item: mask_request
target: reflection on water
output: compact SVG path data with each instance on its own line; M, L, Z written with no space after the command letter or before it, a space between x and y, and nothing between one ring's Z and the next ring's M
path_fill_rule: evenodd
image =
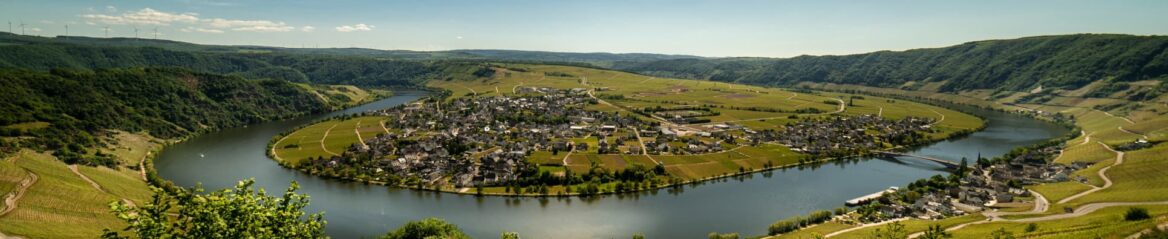
M638 232L652 238L688 238L701 237L712 231L764 235L767 226L775 220L806 213L813 210L840 207L845 200L894 186L902 186L917 179L943 173L944 167L936 163L912 159L852 159L783 169L715 180L702 183L634 193L587 198L565 197L540 198L480 197L404 189L323 179L280 167L263 153L268 142L275 135L294 127L338 114L347 114L388 107L408 102L423 96L422 92L398 92L397 96L340 112L255 125L207 134L167 148L156 160L156 166L161 176L183 186L192 186L200 182L207 188L225 188L242 179L255 178L257 186L280 191L295 179L302 187L300 192L311 195L310 212L325 212L328 235L339 238L367 237L382 234L408 221L438 216L456 224L476 238L496 238L502 231L515 231L528 238L624 238ZM957 140L941 142L914 150L915 154L956 161L963 157L974 158L979 153L988 158L1003 154L1014 148L1043 141L1064 134L1066 130L1046 123L996 112L976 110L978 114L990 120L985 130Z

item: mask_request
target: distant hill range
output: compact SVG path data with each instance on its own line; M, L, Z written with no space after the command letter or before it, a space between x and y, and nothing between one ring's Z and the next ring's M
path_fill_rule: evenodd
M618 66L618 69L659 76L700 79L761 85L792 85L801 82L823 82L913 89L933 82L937 90L947 92L975 89L996 89L1016 91L1028 91L1042 87L1049 89L1077 89L1095 81L1124 82L1147 80L1164 80L1168 71L1168 36L1152 36L1080 34L1076 35L1042 36L1005 40L976 41L948 47L899 51L886 51L840 56L802 56L790 58L748 58L680 59L647 62Z
M948 47L899 51L886 51L840 56L803 56L788 58L708 58L695 56L634 53L573 53L503 50L412 51L354 48L291 48L256 46L217 46L162 40L123 38L59 37L52 38L23 36L0 32L0 67L48 69L57 67L92 68L141 66L180 66L197 70L254 77L280 78L300 82L365 85L413 85L426 79L439 78L452 71L463 73L478 71L433 63L444 61L501 61L584 65L665 77L685 78L773 86L789 86L804 82L852 84L915 90L927 86L928 90L951 92L975 89L1026 91L1040 88L1070 90L1080 88L1094 82L1103 82L1101 91L1123 90L1125 82L1166 79L1168 74L1168 37L1106 34L1086 34L1028 37L1016 39L976 41Z

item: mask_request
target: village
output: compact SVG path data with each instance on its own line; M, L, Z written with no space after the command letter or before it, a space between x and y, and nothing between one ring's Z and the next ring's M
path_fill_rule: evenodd
M770 144L781 145L811 157L824 156L839 156L882 149L904 144L931 130L932 119L911 117L894 120L873 115L809 117L776 129L756 130L730 123L696 124L687 125L651 120L653 115L636 115L632 113L589 110L588 106L597 104L597 99L589 97L586 89L559 89L527 87L521 89L524 95L515 97L461 97L448 100L431 100L365 113L390 118L384 124L387 132L365 140L365 144L354 144L341 155L311 160L303 168L328 175L343 175L361 180L409 185L441 186L445 185L461 188L506 185L511 182L540 175L542 166L564 166L567 159L548 162L532 159L535 154L553 157L572 154L619 155L698 155L722 152L736 148ZM558 172L552 176L564 177L564 172ZM659 165L640 165L644 167L654 167Z
M893 188L871 195L850 200L846 204L850 206L858 206L859 217L850 219L860 222L869 222L908 217L933 220L973 213L978 213L1025 205L1039 207L1036 196L1023 187L1027 185L1072 181L1086 183L1087 179L1081 176L1072 176L1072 172L1091 166L1087 163L1057 164L1048 162L1060 153L1062 145L1055 145L1012 153L994 160L988 160L979 156L975 165L967 166L963 159L961 167L948 177L937 175L931 178L919 180L908 185L907 189Z

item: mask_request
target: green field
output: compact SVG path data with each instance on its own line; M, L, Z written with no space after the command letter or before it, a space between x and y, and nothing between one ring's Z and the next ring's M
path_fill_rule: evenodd
M147 189L145 182L140 179L135 171L117 171L106 168L79 167L80 172L93 180L103 188L99 190L69 170L65 164L49 155L24 150L0 164L6 176L17 170L36 174L38 179L18 201L17 207L7 214L0 216L0 231L10 235L17 235L33 238L91 238L100 234L104 228L116 229L124 227L124 223L116 218L109 210L108 203L125 199L140 203L145 202L151 194Z
M1117 154L1107 149L1104 144L1113 146L1130 142L1145 137L1153 142L1163 140L1168 132L1168 117L1164 116L1164 105L1130 102L1122 99L1057 97L1046 104L1005 104L1028 94L1019 92L1004 98L990 99L987 91L969 91L958 94L901 90L850 85L806 84L810 86L929 98L974 105L989 106L1011 110L1057 112L1075 117L1075 124L1082 129L1085 134L1065 142L1067 146L1062 154L1053 161L1058 163L1091 162L1096 164L1073 174L1086 177L1091 185L1103 187L1105 182L1097 173L1102 169L1117 163ZM1119 202L1159 202L1168 200L1168 175L1168 160L1163 160L1168 150L1168 144L1161 143L1151 148L1126 152L1123 163L1110 168L1105 174L1114 182L1112 186L1083 196L1063 204L1058 201L1088 190L1090 186L1075 182L1068 182L1027 186L1047 197L1052 204L1047 212L1036 215L1015 215L1006 218L1015 219L1062 213L1062 208L1067 207L1075 208L1090 203ZM1000 222L970 226L956 231L955 238L986 238L991 231L1003 227L1025 238L1123 238L1137 231L1152 227L1153 221L1125 222L1120 218L1125 207L1103 209L1084 216L1037 223L1039 230L1029 233L1023 232L1025 223ZM1124 104L1137 106L1120 111L1104 112L1093 107L1106 104ZM1164 222L1163 216L1168 209L1164 206L1147 206L1160 223Z
M388 118L377 116L365 116L342 120L331 120L313 124L295 131L283 137L272 148L277 160L285 161L294 165L302 162L307 159L321 157L329 157L339 155L352 145L359 143L358 131L362 139L368 140L380 134L386 133L385 129L381 128L382 124Z

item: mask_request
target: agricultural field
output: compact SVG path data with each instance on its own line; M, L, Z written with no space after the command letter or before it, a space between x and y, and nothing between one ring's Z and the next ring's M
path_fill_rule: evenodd
M1153 205L1168 203L1168 177L1163 172L1168 171L1168 160L1164 160L1163 154L1168 153L1168 144L1162 143L1168 130L1168 122L1161 104L1141 104L1120 99L1104 98L1076 98L1071 96L1055 97L1049 102L1041 104L1005 104L1028 93L1018 92L1003 98L993 98L984 92L970 91L958 95L944 93L912 91L849 85L805 84L816 87L828 87L884 94L893 94L929 98L972 105L991 106L1002 109L1032 112L1040 111L1074 116L1075 124L1084 132L1080 136L1066 141L1064 151L1051 161L1055 163L1091 162L1095 164L1072 174L1087 178L1087 184L1072 182L1032 185L1027 187L1047 197L1051 204L1048 210L1038 214L1005 216L1011 220L1062 214L1064 208L1075 208L1094 203L1111 203L1115 202L1145 204L1155 219L1135 222L1122 221L1122 213L1129 207L1109 207L1082 216L1037 222L1037 230L1030 232L1024 231L1028 223L1000 222L971 225L953 232L955 238L986 238L991 231L1003 228L1025 238L1123 238L1136 232L1167 221L1168 206ZM1150 141L1153 147L1123 152L1122 162L1117 157L1121 154L1110 149L1119 145L1133 142L1140 139ZM1095 107L1108 104L1133 105L1138 106L1111 111L1100 110ZM1112 183L1108 185L1100 174L1101 170ZM1072 196L1076 197L1064 203L1058 203ZM1071 91L1066 94L1078 94L1083 92Z
M0 231L8 235L17 235L29 238L91 238L95 235L100 235L103 229L119 229L125 226L123 222L115 217L109 210L109 203L122 200L128 200L138 204L146 202L152 194L136 170L100 168L78 166L78 171L74 172L66 165L50 155L24 150L0 163L0 176L5 194L15 191L19 187L9 182L16 177L24 178L34 174L36 179L16 202L13 208L5 208L6 213L0 215ZM147 150L142 147L136 150Z
M390 119L385 117L375 116L362 116L339 120L331 120L313 124L295 131L279 139L272 148L272 152L277 160L286 162L295 165L307 159L322 157L329 157L339 155L354 144L363 143L360 139L367 140L381 134L391 132L383 127L383 122Z
M375 89L363 89L355 86L347 85L316 85L301 83L294 83L298 86L307 90L317 96L319 99L336 108L344 108L354 106L381 98L391 96L392 92L387 90Z

